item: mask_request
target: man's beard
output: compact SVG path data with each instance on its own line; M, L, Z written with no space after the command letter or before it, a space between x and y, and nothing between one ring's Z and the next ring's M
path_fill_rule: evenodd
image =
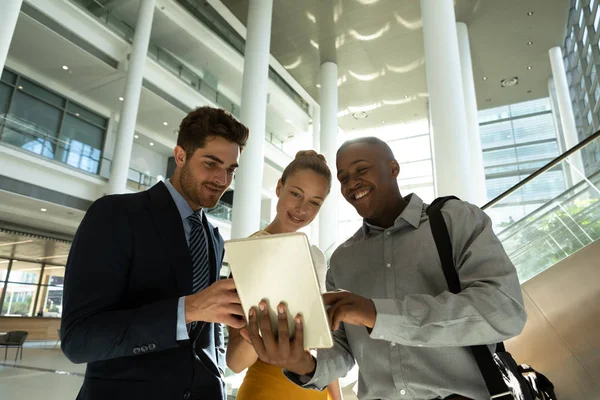
M201 195L201 185L199 185L197 183L190 172L189 168L186 164L181 170L180 181L180 186L186 197L190 200L195 204L203 208L212 208L216 206L220 197L216 198L207 198ZM214 187L218 185L210 184L210 186ZM203 185L208 183L203 183Z

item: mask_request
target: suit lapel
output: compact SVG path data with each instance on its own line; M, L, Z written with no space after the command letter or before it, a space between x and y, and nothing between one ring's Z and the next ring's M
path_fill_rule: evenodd
M185 237L182 220L176 205L164 183L160 182L147 191L149 197L152 204L150 208L150 213L161 238L167 255L167 260L170 260L176 279L178 288L180 295L188 295L192 293L192 261Z

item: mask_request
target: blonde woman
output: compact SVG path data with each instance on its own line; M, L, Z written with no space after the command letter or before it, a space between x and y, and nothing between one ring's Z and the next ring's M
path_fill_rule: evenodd
M285 169L276 189L276 195L278 196L277 211L275 218L265 229L252 235L255 236L295 232L311 223L314 219L330 191L332 176L324 156L309 150L298 152L295 158ZM263 400L342 400L341 391L337 380L322 392L304 389L290 382L283 374L281 368L267 364L259 360L252 346L239 330L230 327L227 351L227 364L232 371L238 373L248 368L244 381L237 395L238 400L258 399ZM321 290L325 292L326 261L323 254L314 244L311 248Z

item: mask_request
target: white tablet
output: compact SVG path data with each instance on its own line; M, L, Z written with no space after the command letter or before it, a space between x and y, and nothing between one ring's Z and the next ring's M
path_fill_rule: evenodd
M305 349L322 348L329 348L334 345L316 274L307 237L302 233L291 233L288 234L269 235L226 241L225 246L226 255L246 317L250 308L258 305L263 298L268 302L272 326L277 329L277 306L281 301L288 305L288 324L292 337L295 330L293 317L299 313L304 317L304 345Z

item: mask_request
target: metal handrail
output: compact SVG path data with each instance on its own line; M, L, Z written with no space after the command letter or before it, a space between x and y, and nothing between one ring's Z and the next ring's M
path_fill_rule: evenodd
M481 207L481 209L486 210L512 194L542 174L554 167L567 158L600 137L600 131L598 131L548 163L544 166L498 196Z

